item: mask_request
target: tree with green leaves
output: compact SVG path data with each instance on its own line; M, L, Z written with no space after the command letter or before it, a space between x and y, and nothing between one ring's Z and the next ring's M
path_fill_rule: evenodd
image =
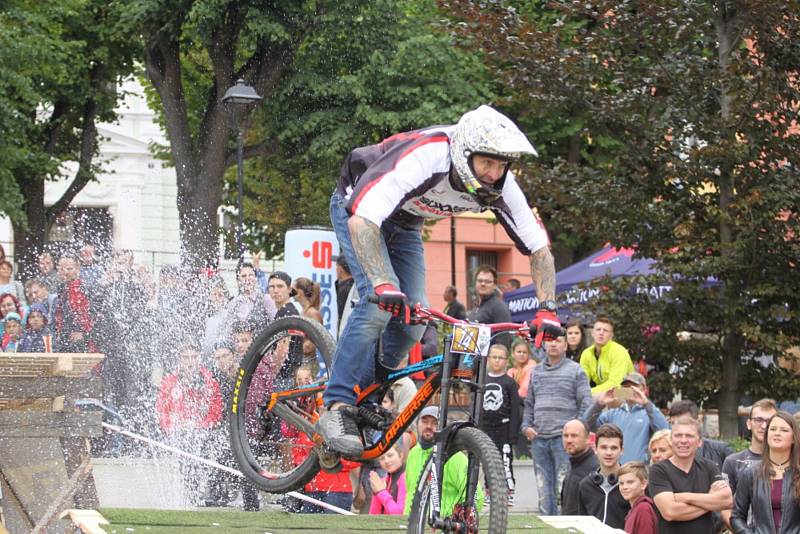
M453 120L461 112L483 101L490 93L487 69L470 54L452 49L445 36L435 36L429 24L436 5L423 1L264 2L260 0L139 0L128 4L122 23L143 37L144 72L155 90L151 102L155 103L170 143L168 156L176 169L181 241L186 262L211 265L217 261L218 209L223 200L234 204L236 187L226 187L225 173L234 180L235 150L221 97L238 78L244 79L264 100L249 118L246 139L247 196L244 200L248 245L275 254L281 252L284 229L297 224L327 224L327 202L339 164L348 150L360 143L376 141L382 134L439 120Z
M262 109L259 123L264 135L278 139L276 153L252 161L246 176L248 195L245 211L249 222L251 245L274 255L282 253L284 232L292 226L316 224L330 226L328 206L345 155L355 147L375 143L395 133L430 125L454 123L465 111L492 100L492 80L489 71L476 54L454 48L452 36L435 27L437 13L432 2L412 0L364 10L363 31L351 34L345 30L352 23L345 18L314 35L297 54L288 77Z
M6 2L0 17L0 124L3 132L0 147L0 209L10 217L14 233L16 259L22 272L29 272L54 220L95 176L99 168L95 158L98 148L97 122L113 121L118 98L117 87L122 77L132 72L132 58L129 43L114 29L118 16L111 4L92 0L68 0L51 5L20 0ZM77 169L65 193L51 207L44 204L45 182L69 176L65 162L77 162Z
M688 370L663 377L672 388L710 392L719 409L722 435L736 435L736 408L742 394L756 389L761 375L783 376L777 368L753 366L752 361L778 357L800 342L800 291L798 234L800 223L800 134L797 122L800 57L796 35L800 34L800 5L794 0L688 2L668 0L644 4L619 1L537 3L524 12L505 5L455 0L443 2L467 25L471 45L488 53L513 95L513 103L531 118L544 117L547 125L560 115L574 126L577 159L545 159L529 181L530 189L543 192L557 181L569 183L573 203L561 206L555 216L566 227L623 246L634 246L641 256L656 258L664 275L674 280L677 286L656 317L629 317L634 333L647 324L668 324L708 334L679 349L673 336L663 350L662 358L687 354L677 369ZM794 388L773 393L777 396L796 396Z

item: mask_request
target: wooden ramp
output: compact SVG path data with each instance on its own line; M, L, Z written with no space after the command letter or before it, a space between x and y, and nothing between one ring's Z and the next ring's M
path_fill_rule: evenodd
M65 528L57 521L61 508L78 506L88 508L97 506L88 459L88 438L102 435L102 413L79 412L75 406L75 399L87 397L102 398L102 382L91 370L105 358L102 354L72 353L0 353L0 490L3 496L0 506L5 527L11 532L64 532Z

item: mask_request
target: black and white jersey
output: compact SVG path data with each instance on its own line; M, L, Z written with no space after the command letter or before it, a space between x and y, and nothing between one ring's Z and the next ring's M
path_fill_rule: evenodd
M349 214L359 216L379 226L387 220L408 228L420 228L424 219L441 219L469 211L478 212L491 209L519 250L527 255L549 244L548 236L542 224L533 214L513 174L509 172L502 182L502 198L491 206L482 206L461 187L460 181L451 171L450 138L455 126L437 126L429 128L396 134L377 144L355 149L347 157L340 176L338 191L346 200L346 208Z
M520 401L517 384L512 378L505 374L498 376L487 374L483 398L483 410L481 418L481 429L487 431L495 431L499 429L507 430L507 443L514 442L520 426Z

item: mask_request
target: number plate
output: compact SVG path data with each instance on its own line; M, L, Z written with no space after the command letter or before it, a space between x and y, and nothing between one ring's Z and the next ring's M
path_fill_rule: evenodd
M453 326L453 341L451 351L457 353L487 356L488 352L491 335L490 327L466 324L458 324Z

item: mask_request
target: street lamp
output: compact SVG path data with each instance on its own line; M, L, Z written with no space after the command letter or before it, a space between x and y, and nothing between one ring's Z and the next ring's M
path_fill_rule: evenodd
M244 257L243 226L243 173L244 119L250 111L262 98L253 87L247 85L243 79L238 79L235 85L227 90L221 100L225 107L233 127L237 129L237 176L238 194L237 205L238 217L236 235L237 250L241 261Z

